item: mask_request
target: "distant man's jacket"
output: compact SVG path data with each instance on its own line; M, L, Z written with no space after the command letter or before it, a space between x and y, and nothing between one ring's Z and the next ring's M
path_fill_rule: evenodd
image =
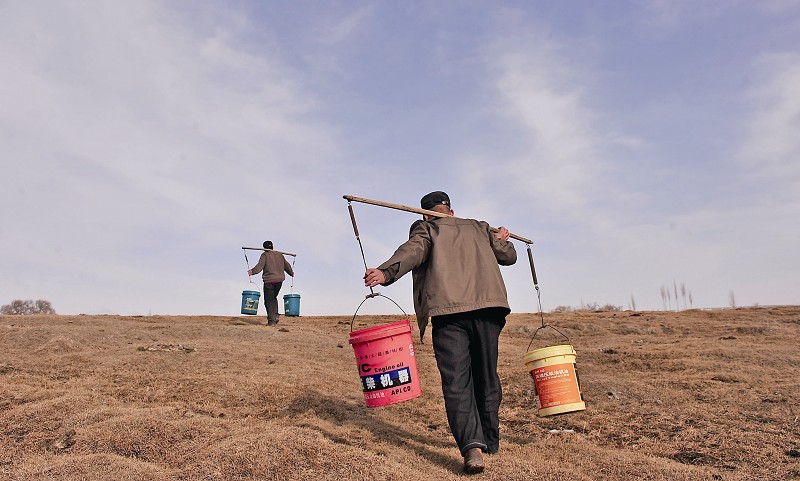
M497 238L486 222L452 217L444 217L426 221L419 221L412 226L409 240L397 248L392 257L378 267L387 279L383 285L391 284L408 272L413 270L414 305L420 330L420 338L424 335L428 322L428 317L465 312L491 307L502 307L510 312L506 290L498 265L511 265L516 262L517 254L511 242Z
M273 251L264 251L261 255L258 263L252 270L254 275L263 271L262 278L264 283L273 283L282 282L286 279L284 272L293 277L294 273L291 266L281 253Z

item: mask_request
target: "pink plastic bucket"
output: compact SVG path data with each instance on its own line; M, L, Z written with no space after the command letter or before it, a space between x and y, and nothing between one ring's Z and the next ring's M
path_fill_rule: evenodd
M409 320L400 321L350 332L349 343L353 346L365 401L367 407L378 407L402 402L422 396L411 332L412 328Z

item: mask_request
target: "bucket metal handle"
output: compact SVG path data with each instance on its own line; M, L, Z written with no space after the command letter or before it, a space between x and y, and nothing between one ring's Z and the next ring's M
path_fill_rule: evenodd
M365 299L361 301L355 312L352 321L351 319L350 329L351 333L353 331L354 323L356 317L358 312L364 303L369 299L377 297L383 297L387 299L397 306L401 310L405 316L409 316L402 308L399 304L390 298L378 292L373 292L366 295Z
M557 328L554 326L547 324L546 325L543 321L542 325L535 330L533 336L532 336L527 350L530 351L530 348L539 331L543 329L548 328L552 329L559 333L567 342L569 344L571 344L569 337Z

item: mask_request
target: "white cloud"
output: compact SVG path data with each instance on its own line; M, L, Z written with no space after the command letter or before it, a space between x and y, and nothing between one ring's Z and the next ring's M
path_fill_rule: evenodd
M596 137L591 125L591 112L581 104L582 92L579 86L570 82L570 76L557 74L564 69L550 55L540 42L531 37L510 51L494 52L491 69L496 76L496 86L504 115L512 122L516 122L524 141L526 152L506 165L506 173L515 172L514 182L520 190L531 192L533 197L541 199L548 198L557 204L568 208L586 204L585 188L596 174Z
M332 18L325 18L325 21L320 22L318 28L320 32L318 39L320 42L330 44L337 44L351 38L374 16L376 7L375 5L363 5L340 17Z
M746 125L747 134L740 151L740 160L755 171L755 178L759 180L778 180L785 181L789 178L800 181L800 164L797 160L800 155L800 79L800 55L796 53L763 55L755 64L759 81L750 95L751 114Z
M742 184L741 197L714 198L678 207L656 205L682 195L681 186L708 174L699 165L684 165L686 178L666 178L661 181L671 187L664 191L646 189L659 187L649 166L666 169L677 138L643 130L646 138L608 128L605 118L615 113L598 111L593 107L604 86L594 84L592 79L603 78L594 65L579 62L567 40L531 23L526 28L504 29L486 56L499 98L499 112L512 139L499 156L512 161L488 161L480 154L468 155L463 176L475 186L475 192L491 197L490 185L510 187L526 206L512 205L516 221L532 218L537 223L521 234L535 238L534 255L539 257L540 277L546 288L545 308L561 304L578 305L579 300L625 305L633 293L642 308L659 308L659 286L675 279L695 289L695 305L725 306L729 290L735 290L740 303L774 303L793 296L784 283L798 267L784 256L792 250L788 233L798 231L796 203L781 204L765 198L750 206L746 199L755 189L735 171L726 172L726 178ZM755 113L742 158L764 163L763 153L771 152L770 168L792 176L774 175L769 195L786 198L785 189L796 189L798 138L797 74L793 63L784 58L781 62L771 61L769 80L763 81L756 97ZM529 273L516 267L506 274L511 295L517 302L528 297ZM624 157L636 152L642 165L623 182L610 175L629 164L630 157L616 158L621 151ZM774 292L767 292L755 273L768 267ZM710 6L701 16L716 13ZM679 21L680 11L675 12L672 20ZM555 230L536 232L541 226ZM738 190L730 186L725 195ZM720 159L716 165L731 165ZM763 175L765 165L757 167Z
M614 165L607 158L613 149L636 149L646 145L644 141L629 133L620 133L590 104L598 86L592 80L599 77L593 66L579 59L574 52L583 50L575 46L593 43L586 39L566 39L531 21L520 26L519 21L501 17L500 22L511 22L495 29L495 37L483 52L495 97L490 97L502 131L510 141L491 153L469 154L474 159L467 163L478 168L473 175L476 185L489 179L496 185L505 185L520 197L560 215L581 212L586 219L600 216L600 212L590 213L598 200L607 199L609 190L613 190L618 198L629 195L611 177Z
M764 0L755 4L756 7L767 12L781 15L800 9L800 0Z
M4 144L3 180L14 187L0 191L1 212L16 228L0 232L6 250L0 263L9 275L1 281L6 295L77 276L104 286L124 278L128 303L115 303L121 310L148 298L163 305L165 286L187 283L186 273L163 273L219 256L219 248L235 250L248 239L270 236L283 244L307 245L307 232L323 232L332 238L313 252L330 261L345 231L339 226L320 186L331 183L341 151L332 128L319 119L320 105L299 76L270 45L244 43L255 27L244 16L206 5L194 12L172 12L159 2L127 4L41 4L11 3L0 23L0 54L5 72L0 81L0 143ZM61 288L62 305L69 305L67 287Z
M741 4L750 4L745 0L721 1L713 0L696 0L686 1L664 0L648 0L636 6L643 9L644 14L641 18L641 23L644 28L642 32L648 35L665 33L665 32L686 27L690 23L706 20L717 16L727 10L735 9ZM768 3L777 4L783 0L758 2L765 8Z
M642 307L659 308L658 287L674 279L696 289L698 303L725 306L728 289L736 290L737 300L768 303L766 292L791 300L788 284L798 267L790 258L800 216L798 197L798 59L794 53L764 55L749 74L736 53L712 43L704 54L729 59L725 72L743 72L742 83L725 82L713 98L693 90L696 70L673 40L726 34L714 24L715 4L661 4L664 21L655 41L645 32L653 23L638 7L620 16L606 9L492 9L435 7L427 15L407 6L266 7L194 2L190 7L147 1L127 4L8 2L0 19L0 141L2 156L0 291L9 298L30 298L41 285L60 312L235 313L246 276L240 247L271 239L282 249L298 253L296 292L302 292L304 314L343 313L363 299L361 260L341 193L415 205L422 192L443 188L456 200L456 213L486 219L533 240L547 307L580 301L625 304L632 292ZM404 238L413 216L361 205L357 210L369 264L384 260ZM504 271L516 311L534 309L523 248L519 264ZM655 47L664 48L683 80L679 87L639 70ZM731 143L730 111L741 112L732 100L745 97L751 115L742 117L743 144ZM407 306L410 281L386 292ZM397 32L374 28L400 16L408 22ZM614 81L624 76L635 91L631 98ZM781 27L778 42L792 40L786 22L774 23ZM717 186L708 168L726 169ZM740 85L752 80L756 88L743 97ZM700 303L708 286L721 292ZM740 44L753 50L753 40L743 37Z

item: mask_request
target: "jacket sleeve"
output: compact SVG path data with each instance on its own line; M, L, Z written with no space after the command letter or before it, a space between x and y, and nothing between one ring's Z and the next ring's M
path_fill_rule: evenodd
M490 239L492 249L499 265L507 266L515 264L517 258L517 254L515 249L513 243L507 240L499 239L491 229L488 223L484 223Z
M292 268L291 266L285 258L284 259L284 271L291 276L294 277L294 273Z
M391 258L378 267L384 274L386 281L381 285L388 286L416 267L425 262L429 253L431 245L431 239L428 227L425 222L419 222L412 226L409 240L399 246Z
M265 252L263 253L262 253L257 264L253 268L252 270L253 274L257 274L261 272L264 268L266 263L266 252Z

